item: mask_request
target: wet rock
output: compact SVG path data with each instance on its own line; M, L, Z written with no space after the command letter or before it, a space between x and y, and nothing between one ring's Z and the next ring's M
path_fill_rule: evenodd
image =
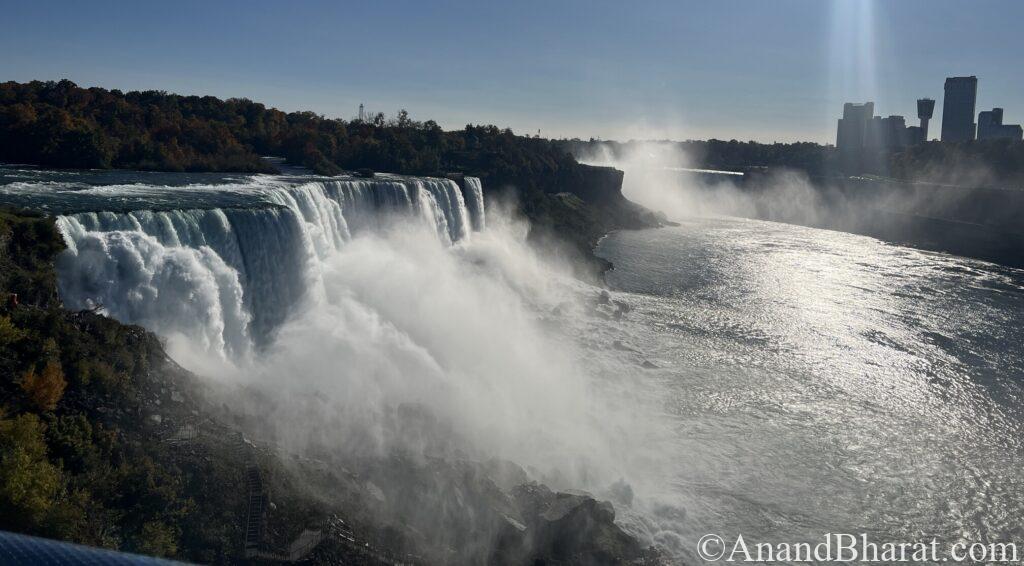
M554 523L570 519L573 515L580 514L586 515L585 520L607 523L613 523L615 515L613 506L608 502L599 502L587 496L565 493L557 493L554 499L540 516L545 521Z
M530 481L526 471L520 466L511 461L498 459L492 459L484 464L484 470L491 481L492 481L501 489L506 491Z
M517 518L507 515L503 514L502 517L506 522L510 526L517 531L521 533L526 531L528 527L524 523L520 522Z
M554 492L545 486L534 483L520 485L512 491L512 497L528 528L525 551L531 562L566 562L582 564L620 564L640 560L643 556L643 550L637 541L614 524L615 512L611 503L598 501L591 496L581 493Z

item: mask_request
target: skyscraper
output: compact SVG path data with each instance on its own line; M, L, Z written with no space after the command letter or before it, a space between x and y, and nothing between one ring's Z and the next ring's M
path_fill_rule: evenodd
M975 139L975 127L974 118L977 90L977 79L974 75L969 77L948 77L945 82L944 93L941 140L945 142L954 142L971 140Z
M863 158L864 148L868 138L870 126L874 112L874 102L867 102L862 104L846 103L843 109L843 117L838 121L836 146L840 155L841 165L844 171L851 173L860 172L863 165Z

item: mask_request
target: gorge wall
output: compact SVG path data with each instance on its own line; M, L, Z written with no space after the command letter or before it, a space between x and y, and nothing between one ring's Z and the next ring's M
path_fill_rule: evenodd
M700 210L804 225L866 235L908 246L982 259L1009 266L1024 267L1024 225L1019 221L1024 215L1024 190L957 186L929 183L916 183L872 177L809 177L794 171L758 168L739 174L704 171L676 171L672 189L677 190L695 213Z

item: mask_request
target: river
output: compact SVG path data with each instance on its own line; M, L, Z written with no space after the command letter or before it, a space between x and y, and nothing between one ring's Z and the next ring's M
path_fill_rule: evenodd
M948 543L1023 540L1024 488L1021 445L1024 369L1024 271L958 257L890 245L868 237L764 221L717 217L687 220L678 227L611 234L602 241L597 252L615 264L607 282L632 308L629 340L660 368L650 371L666 390L665 406L677 427L674 488L686 512L683 551L692 561L695 541L705 533L718 533L728 541L741 533L747 541L791 542L820 540L825 533L867 533L876 541L914 541L935 538Z
M69 248L57 262L62 296L69 308L92 308L159 333L173 358L208 379L263 393L260 421L272 422L289 449L336 447L340 457L390 449L510 459L533 478L559 489L583 488L614 502L620 525L687 563L700 563L695 544L706 533L755 542L814 542L827 533L867 533L876 541L1023 542L1024 271L839 232L735 217L683 217L678 227L611 233L596 251L616 266L607 275L609 294L568 277L568 270L526 243L524 225L500 210L485 210L479 181L385 176L375 179L64 171L9 168L0 175L0 202L54 213ZM436 431L388 429L395 410L414 405L437 418Z

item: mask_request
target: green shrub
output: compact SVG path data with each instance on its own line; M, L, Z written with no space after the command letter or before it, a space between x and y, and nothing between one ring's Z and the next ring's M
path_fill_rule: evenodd
M36 415L24 414L11 419L0 419L0 523L5 523L5 528L17 527L21 531L25 523L39 523L53 507L63 484L61 471L48 461L44 425ZM12 521L23 524L12 525Z
M155 521L147 521L143 525L135 546L136 551L142 554L161 557L173 556L177 553L179 536L176 529L163 523Z
M5 348L25 338L27 333L23 330L17 327L11 320L9 316L0 316L0 348Z

